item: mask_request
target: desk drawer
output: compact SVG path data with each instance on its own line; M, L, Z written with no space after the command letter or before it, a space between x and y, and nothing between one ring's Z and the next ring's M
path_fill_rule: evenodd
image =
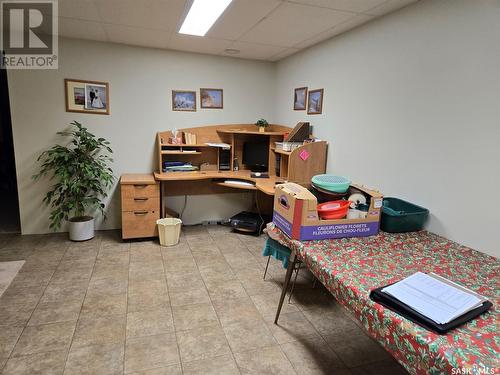
M159 210L150 211L144 210L134 210L136 211L122 212L122 237L125 239L132 238L153 237L158 235L156 221L160 216Z
M122 198L122 204L121 211L158 211L160 207L159 197L137 196L139 197Z
M126 185L122 184L121 187L122 201L123 201L129 198L157 197L161 196L160 195L160 189L159 184L128 184Z

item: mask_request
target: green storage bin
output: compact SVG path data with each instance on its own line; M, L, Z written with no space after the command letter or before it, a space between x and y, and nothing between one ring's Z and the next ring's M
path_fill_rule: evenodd
M410 232L422 230L429 214L429 210L401 199L391 197L383 198L382 214L381 217L381 230L385 232L395 233Z

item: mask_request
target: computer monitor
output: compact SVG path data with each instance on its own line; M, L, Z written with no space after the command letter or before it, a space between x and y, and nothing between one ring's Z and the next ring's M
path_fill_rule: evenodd
M243 147L243 158L242 162L251 170L257 172L264 172L268 171L269 155L269 144L267 140L262 140L248 141L244 142Z

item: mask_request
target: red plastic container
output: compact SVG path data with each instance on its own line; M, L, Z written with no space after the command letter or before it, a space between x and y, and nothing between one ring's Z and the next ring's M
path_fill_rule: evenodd
M337 200L335 201L331 201L323 203L318 205L317 208L320 218L324 220L341 219L346 217L351 202L346 200Z

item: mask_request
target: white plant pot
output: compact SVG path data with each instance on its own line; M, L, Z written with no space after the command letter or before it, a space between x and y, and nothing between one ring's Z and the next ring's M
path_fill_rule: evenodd
M81 216L79 217L74 217L69 220L69 237L71 241L85 241L94 238L94 218L89 216Z

